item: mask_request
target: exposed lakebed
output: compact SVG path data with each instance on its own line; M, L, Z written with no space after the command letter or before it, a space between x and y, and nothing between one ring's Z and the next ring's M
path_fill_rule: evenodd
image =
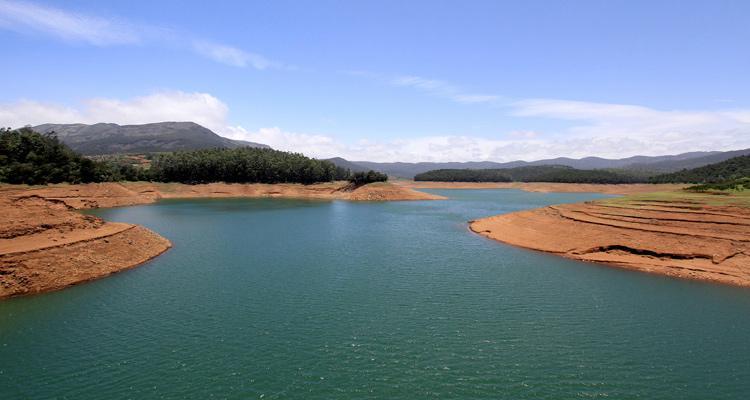
M172 241L174 248L144 266L78 287L32 297L0 302L0 392L7 398L260 398L500 398L742 398L750 389L750 290L682 280L599 266L503 245L469 232L466 221L500 213L604 197L590 194L532 193L510 190L430 190L451 199L443 201L365 203L263 199L170 200L151 205L90 211L106 219L143 225Z

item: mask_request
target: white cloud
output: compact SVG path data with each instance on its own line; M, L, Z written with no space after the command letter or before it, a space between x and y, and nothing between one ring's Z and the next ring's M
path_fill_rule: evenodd
M226 104L210 94L202 93L188 93L176 91L157 93L124 101L115 99L101 98L86 101L84 114L88 120L106 121L129 124L136 124L165 121L192 121L207 127L213 130L222 131L226 125L226 118L228 111Z
M616 157L620 155L651 154L672 154L685 151L704 150L724 150L750 147L750 110L687 111L683 110L659 110L641 106L548 99L533 99L516 102L512 105L511 114L524 117L545 118L580 122L559 134L568 142L581 143L583 149L593 154Z
M530 139L539 136L539 133L535 131L523 130L521 131L513 131L508 133L509 138L510 137L517 138L523 138Z
M125 100L102 98L89 99L76 108L25 100L9 104L0 104L0 126L17 128L26 125L37 125L45 123L90 123L107 122L122 124L138 124L167 121L193 121L220 133L226 131L228 106L212 95L204 93L188 93L177 91L155 93L150 95Z
M663 111L640 106L542 99L515 102L510 110L512 115L533 118L545 118L581 122L569 128L554 132L514 131L492 138L461 135L439 136L427 136L385 141L362 140L352 144L337 140L333 136L303 134L286 132L278 127L253 131L241 129L234 132L231 137L271 144L274 148L301 152L320 158L339 156L352 160L391 161L467 161L490 160L494 161L531 160L560 157L580 158L590 156L621 158L636 155L662 155L701 150L729 150L750 148L750 110L710 111ZM431 88L440 87L433 82L410 80L408 84Z
M400 76L389 80L389 83L395 86L410 87L418 89L435 96L449 99L456 102L463 103L490 103L498 100L499 96L493 95L470 93L465 92L462 88L443 81L423 78L418 76Z
M488 103L496 101L499 99L499 96L493 95L471 94L457 94L453 96L452 95L452 99L457 102L470 104L475 103Z
M138 43L141 38L134 28L126 23L112 18L105 18L65 11L54 8L22 2L0 1L0 26L20 32L29 31L34 31L51 35L67 41L80 41L99 46L118 44L131 44Z
M520 154L525 158L545 157L547 149L543 141L527 140L512 140L490 139L465 136L430 136L384 141L360 140L354 143L346 143L331 136L288 132L277 127L260 129L256 131L250 131L237 126L227 137L267 144L276 149L288 151L300 152L306 155L319 158L343 157L349 160L390 162L453 161L488 160L508 161L518 159Z
M381 74L364 70L341 70L340 73L375 80L396 87L407 87L419 90L432 96L443 98L459 103L469 104L486 103L495 103L501 100L501 96L469 92L458 86L441 80L429 79L423 77L410 75L393 76L389 77Z
M10 104L6 104L0 105L0 127L6 127L17 128L26 125L36 125L48 122L52 122L71 123L82 122L79 111L75 109L58 105L25 100L23 100Z
M547 118L578 122L571 127L557 132L515 131L499 134L494 138L460 135L435 135L392 140L342 140L334 135L286 131L279 127L265 127L257 129L246 129L229 121L229 107L219 99L209 94L168 91L130 99L97 98L84 101L77 108L26 100L0 106L0 126L16 127L46 123L85 123L108 122L131 124L167 121L194 121L223 136L267 144L277 149L298 152L318 158L342 157L353 160L388 161L491 161L533 160L566 156L577 158L589 156L620 158L635 155L665 155L700 150L728 150L750 148L750 110L737 109L724 111L663 111L639 106L552 100L528 100L515 103L511 111L514 115L532 118Z
M332 137L324 135L302 133L288 132L283 130L278 127L262 128L255 131L249 131L239 125L225 129L224 135L229 138L249 141L270 145L273 149L295 152L300 152L311 157L328 158L339 156L348 152L349 148Z
M66 41L84 43L97 46L148 44L172 47L185 48L201 56L223 64L238 67L252 67L259 70L272 68L295 69L280 63L272 61L261 55L223 44L192 37L188 34L177 32L171 29L142 24L131 23L117 18L94 16L26 2L0 0L0 27L24 34L33 33L42 34Z
M197 40L193 42L193 47L196 52L217 62L237 67L242 67L251 66L256 69L261 70L269 68L283 68L282 64L270 60L258 54L247 52L237 48L202 40Z

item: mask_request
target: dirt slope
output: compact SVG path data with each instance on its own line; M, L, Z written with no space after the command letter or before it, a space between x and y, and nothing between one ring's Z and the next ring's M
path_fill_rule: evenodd
M673 192L664 194L645 195L576 204L554 206L490 217L471 222L470 227L475 232L493 239L521 247L554 253L574 259L611 264L635 270L662 274L682 278L697 279L742 286L750 286L750 203L750 197L714 196Z
M35 196L21 197L0 196L0 285L0 299L21 295L37 293L54 290L101 277L142 263L162 253L171 246L170 242L145 228L129 224L107 222L99 218L78 213L61 201L48 200Z

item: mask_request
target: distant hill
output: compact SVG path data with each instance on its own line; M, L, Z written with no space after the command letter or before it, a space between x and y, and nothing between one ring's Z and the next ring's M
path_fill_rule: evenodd
M704 155L700 156L681 159L673 159L648 163L640 163L632 164L624 168L628 170L646 170L659 173L666 173L679 171L685 169L689 169L696 168L724 161L739 156L750 155L750 149L731 151L721 152L708 152ZM689 154L701 154L699 153L686 153Z
M333 158L327 159L323 161L328 161L339 167L343 168L348 169L352 172L364 172L368 171L368 168L358 164L351 162L340 157Z
M725 160L739 155L750 154L750 149L725 152L716 151L706 152L691 152L674 155L658 156L636 156L620 159L609 159L597 157L588 157L580 159L562 158L547 159L529 162L525 161L516 161L501 163L488 161L478 162L431 162L409 163L405 162L383 163L364 161L349 161L342 158L329 159L337 165L347 164L359 166L364 169L370 169L386 173L392 176L411 179L418 174L437 169L503 169L527 166L554 165L570 167L581 170L604 169L621 169L640 176L649 176L661 173L674 172L686 168L697 167Z
M613 170L593 169L585 170L559 165L534 165L500 169L443 169L428 171L415 176L413 180L420 181L465 182L549 182L572 183L629 183L644 182L645 179L622 172L617 172Z
M121 125L110 123L100 123L91 125L83 124L45 124L32 127L35 131L42 133L55 132L60 140L76 151L85 155L100 155L105 154L166 152L180 150L191 150L211 148L230 148L247 147L270 148L266 145L250 142L232 140L218 135L212 131L202 126L192 122L162 122L138 125Z
M661 183L681 182L688 183L716 183L740 179L750 177L750 155L736 157L717 163L703 166L691 169L687 169L677 172L655 176L650 181Z
M514 164L512 163L480 162L453 162L437 163L431 162L409 163L404 162L382 163L363 161L354 161L353 163L361 166L365 168L382 172L392 176L403 178L411 179L417 174L437 169L481 169L502 168L508 164ZM518 165L511 166L522 166L524 162L520 161Z

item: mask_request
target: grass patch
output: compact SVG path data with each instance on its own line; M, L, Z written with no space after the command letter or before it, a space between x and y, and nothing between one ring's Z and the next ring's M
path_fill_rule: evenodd
M638 203L663 203L689 204L699 206L736 206L750 208L750 191L745 191L699 192L682 190L672 191L658 192L630 195L622 197L598 200L597 202L601 204L633 208L642 208L646 206Z

